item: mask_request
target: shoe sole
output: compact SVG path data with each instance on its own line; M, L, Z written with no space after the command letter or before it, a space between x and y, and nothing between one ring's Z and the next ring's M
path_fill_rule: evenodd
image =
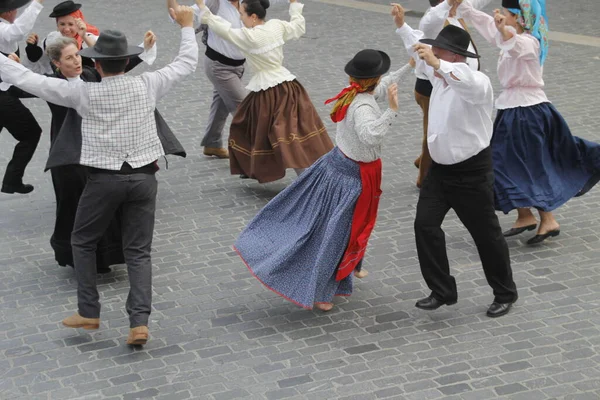
M82 328L88 330L94 330L99 329L99 324L83 324L71 325L65 324L63 321L63 326L70 328Z
M135 338L131 341L127 341L127 344L130 345L144 345L147 343L148 339L147 337L137 337L139 338Z
M415 304L415 307L421 309L430 311L435 310L439 308L444 305L451 306L449 305L453 305L457 303L457 301L453 301L451 302L447 302L437 307L425 307L419 306Z
M495 318L503 316L509 313L511 307L500 313L495 314L491 314L486 312L486 315L491 318Z

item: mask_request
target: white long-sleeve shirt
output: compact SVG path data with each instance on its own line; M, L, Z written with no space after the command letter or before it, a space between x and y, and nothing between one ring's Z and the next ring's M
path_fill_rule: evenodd
M451 7L446 0L435 7L431 7L422 18L419 23L419 30L424 33L424 38L431 39L435 39L447 23L458 27L462 29L466 27L463 20L463 16L457 8L456 16L450 17L449 14ZM481 9L487 6L493 0L465 0L470 2L475 9ZM473 70L478 70L479 64L479 60L474 58L468 58L467 63ZM469 46L468 51L476 53L473 39ZM423 79L427 79L426 75L420 73L416 73L418 78Z
M496 27L492 16L478 10L464 2L458 9L490 44L497 46L501 50L499 58L497 71L499 80L502 86L503 90L496 101L496 109L504 109L531 106L549 101L544 91L543 68L539 63L540 45L537 39L528 33L518 34L513 27L506 27L514 36L505 42Z
M0 17L0 53L9 54L17 51L18 47L18 42L26 39L27 36L31 31L37 18L43 7L40 3L33 1L12 24Z
M240 49L254 73L246 89L255 92L268 89L286 81L293 81L296 77L283 66L283 46L286 41L300 38L305 32L305 20L302 14L303 4L295 2L289 5L290 22L276 19L272 19L253 28L234 28L231 23L218 16L212 14L209 9L205 7L200 12L201 21L207 25L216 34L232 43Z
M451 63L441 60L439 69L435 71L422 60L418 56L412 48L423 36L422 32L414 30L405 23L402 28L397 29L397 33L402 39L408 52L416 61L416 69L427 76L433 87L430 99L427 139L428 147L432 158L437 164L450 165L457 164L474 156L490 145L493 128L492 120L493 102L493 89L490 79L482 72L474 71L465 63ZM435 72L441 76L436 78Z
M20 88L46 101L62 106L75 109L82 118L82 143L80 164L101 169L119 170L125 161L135 169L154 161L164 154L156 128L154 113L157 101L163 97L177 83L195 70L198 59L198 46L193 28L183 28L179 54L172 63L157 71L144 73L136 77L121 75L106 77L99 83L84 82L80 80L71 81L39 75L0 54L0 76L3 80Z
M238 9L228 0L206 0L205 5L216 15L231 23L233 29L241 29L243 26ZM209 29L208 32L207 45L214 50L223 55L231 59L238 60L244 59L244 56L238 48L233 44L217 35ZM201 14L199 7L195 4L191 7L194 9L196 18L196 23L200 23L199 18ZM270 5L289 3L289 0L271 0ZM215 12L214 11L217 7L219 11ZM244 0L240 1L240 6L243 2Z
M336 125L336 145L350 159L362 162L373 162L381 157L383 139L389 131L393 119L397 117L397 113L389 108L382 112L376 100L387 97L387 89L390 84L400 82L411 71L412 67L408 64L401 68L383 77L373 94L363 93L357 95L349 107L345 118Z
M16 52L19 48L18 43L26 38L31 31L39 14L43 8L42 4L38 3L37 1L33 1L12 24L4 19L0 18L0 53L8 54ZM4 82L0 82L0 91L6 91L11 86Z

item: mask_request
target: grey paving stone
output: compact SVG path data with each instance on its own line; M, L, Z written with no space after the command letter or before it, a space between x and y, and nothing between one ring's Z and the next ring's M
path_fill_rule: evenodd
M100 277L102 324L97 332L61 328L60 321L76 309L74 270L56 266L49 242L56 213L50 175L42 173L48 152L49 107L38 99L24 99L45 131L39 146L24 179L36 186L31 196L0 195L0 361L0 398L18 399L216 399L220 398L319 400L327 399L470 400L598 399L600 388L595 386L600 360L593 350L599 345L600 317L598 306L600 263L600 192L597 188L555 210L562 235L533 248L524 245L527 236L508 239L520 299L509 315L492 321L484 316L492 297L471 237L452 211L444 222L452 274L458 279L459 303L429 313L414 309L414 302L429 293L420 274L412 227L418 195L412 162L421 149L421 114L413 98L414 77L400 84L400 115L383 145L383 190L378 219L365 260L370 276L354 283L353 297L335 300L337 306L329 313L301 310L265 289L247 270L231 247L238 234L265 203L294 180L294 173L273 184L259 185L230 175L227 161L203 157L200 143L209 111L212 90L201 57L197 70L157 105L188 151L187 159L170 158L168 170L162 159L153 250L154 300L151 318L151 340L142 348L130 349L124 343L128 328L125 305L128 283L125 266L115 266L110 274ZM337 127L327 118L331 106L322 104L348 83L342 67L357 50L370 47L388 51L394 69L408 61L389 16L389 0L368 0L363 10L316 1L305 4L307 32L302 39L285 44L285 64L306 88L332 137ZM574 135L600 143L597 94L600 84L591 78L597 71L596 47L565 43L551 38L551 53L544 67L545 89L550 100L565 117ZM163 67L176 55L180 36L176 27L165 22L165 5L135 0L126 1L85 2L83 9L87 20L103 29L120 28L135 42L150 28L158 35L159 58L153 67L140 65L135 74ZM548 1L551 31L600 37L596 17L600 12L600 3L593 0L570 2ZM492 80L496 98L501 91L496 74L497 49L490 46L473 30L482 58L482 69ZM46 3L34 30L42 36L57 28L54 20L46 17L55 4ZM6 166L15 142L7 135L0 135L0 174ZM272 5L267 18L290 18L285 6ZM314 380L281 389L278 382L308 376ZM421 13L426 10L427 1L407 0L402 4ZM513 223L515 215L498 215L504 229ZM114 381L137 375L141 380L112 385ZM406 21L415 28L419 17L409 14ZM344 351L350 348L369 349L354 355ZM498 5L491 4L484 10L489 13Z

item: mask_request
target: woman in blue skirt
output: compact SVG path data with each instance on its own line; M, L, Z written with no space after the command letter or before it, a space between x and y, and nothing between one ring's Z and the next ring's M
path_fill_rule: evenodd
M336 147L320 159L266 205L249 224L235 243L235 248L253 275L269 289L301 307L309 309L316 308L327 311L333 307L333 296L349 296L352 292L352 272L359 277L365 276L365 270L361 271L361 264L370 234L375 223L380 193L382 141L397 114L397 82L411 70L409 64L381 79L391 66L388 54L374 50L362 50L346 65L345 71L350 77L350 86L328 102L336 102L330 117L337 123ZM379 97L385 96L387 91L389 108L382 113L376 101Z
M560 234L560 227L551 212L572 198L587 193L600 179L600 145L574 136L560 114L548 100L543 90L542 68L548 52L548 32L545 0L502 0L503 11L495 10L494 17L475 9L465 1L460 6L461 12L484 37L501 50L498 66L498 77L504 89L496 102L497 114L492 142L493 160L495 176L495 192L496 208L506 213L517 208L518 216L511 229L503 233L506 237L537 229L537 234L527 241L528 244L536 244ZM538 209L541 222L539 226L531 208Z

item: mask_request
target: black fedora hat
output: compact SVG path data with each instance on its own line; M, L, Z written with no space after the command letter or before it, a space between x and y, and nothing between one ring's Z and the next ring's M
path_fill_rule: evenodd
M463 56L471 58L481 58L478 54L467 51L471 42L471 38L469 33L463 29L453 25L447 25L438 35L435 39L421 39L420 42L444 49Z
M123 33L113 30L107 30L102 32L101 32L98 39L93 47L82 49L79 53L81 56L100 60L119 59L126 59L140 54L145 50L138 46L128 46L127 39Z
M14 10L19 8L23 6L29 2L31 0L0 0L0 13Z
M391 63L390 58L385 52L370 49L366 49L357 53L346 65L344 71L350 76L355 78L364 79L377 77L382 75L389 71Z
M57 4L54 8L52 12L48 17L56 18L68 15L80 9L82 5L74 2L70 0Z

